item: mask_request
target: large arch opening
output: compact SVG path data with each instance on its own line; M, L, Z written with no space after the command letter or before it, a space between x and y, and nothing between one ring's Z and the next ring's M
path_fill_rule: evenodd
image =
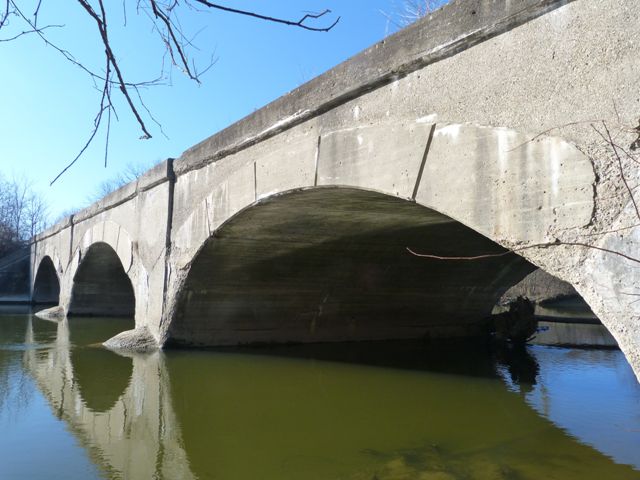
M73 280L73 285L70 305L68 315L133 317L135 312L135 297L132 284L117 254L109 244L98 242L90 246L81 261Z
M179 298L176 314L169 331L169 343L183 345L231 345L265 343L297 343L468 336L478 335L486 326L486 318L501 295L536 267L517 255L507 255L474 261L426 261L409 254L407 248L442 256L462 256L505 252L504 248L455 220L412 202L374 192L347 188L319 188L292 192L267 199L236 215L215 232L195 258Z
M33 294L33 303L40 305L48 304L51 305L58 305L60 292L60 282L53 262L49 256L45 256L40 263L37 272L34 283Z

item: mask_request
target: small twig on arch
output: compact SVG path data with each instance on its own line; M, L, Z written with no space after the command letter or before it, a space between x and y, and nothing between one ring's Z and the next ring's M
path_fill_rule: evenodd
M580 242L566 242L558 240L555 242L543 243L539 244L535 244L508 250L497 254L487 254L471 256L441 256L429 254L421 254L414 251L410 248L406 247L407 251L413 255L418 257L444 261L472 261L500 257L526 250L536 248L545 248L561 246L578 246L593 249L620 256L632 262L640 264L640 258L636 258L617 251Z
M587 120L571 122L558 126L552 127L548 129L537 134L530 139L506 151L511 152L516 150L520 148L529 143L533 142L539 138L548 134L555 130L557 130L568 127L583 124L591 124L603 121L600 119L596 120Z

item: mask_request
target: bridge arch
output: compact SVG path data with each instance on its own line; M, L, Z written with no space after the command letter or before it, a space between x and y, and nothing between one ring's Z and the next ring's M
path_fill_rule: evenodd
M40 261L34 280L32 301L36 304L59 304L61 287L60 284L59 271L61 274L61 269L57 269L52 258L48 255L44 255Z
M169 342L188 345L223 345L261 343L345 341L474 335L486 329L485 319L503 292L535 268L520 256L511 255L474 262L426 262L410 254L406 247L443 256L505 253L504 248L460 223L436 211L399 198L361 189L338 187L323 187L291 191L265 199L232 217L207 240L194 260L180 295L176 315L169 332Z
M406 338L410 331L436 335L468 333L472 327L470 319L487 315L503 291L535 267L516 255L470 263L448 264L449 276L439 267L408 255L405 246L447 257L506 251L502 248L551 241L556 230L582 227L589 222L593 207L594 166L578 149L560 138L531 135L507 129L465 124L429 124L420 119L414 124L375 125L332 131L320 136L311 162L308 148L297 146L301 157L282 163L275 152L270 162L253 159L232 169L221 167L211 192L181 225L176 225L175 239L178 246L201 239L193 255L177 260L186 267L178 285L166 338L179 343L221 344L269 341L320 341L338 339L364 339L358 332L359 317L405 312L404 328L391 332L381 319L376 329L362 332L366 338ZM353 316L354 302L344 318L353 318L350 325L340 325L339 332L320 329L321 317L329 318L332 307L336 313L346 302L335 293L369 288L354 278L332 281L334 294L306 281L293 271L310 258L326 258L314 268L328 270L332 253L324 248L331 245L355 258L368 248L382 248L382 242L374 246L366 238L386 238L387 245L395 245L400 271L385 280L385 265L359 262L362 278L379 277L379 285L389 290L398 285L396 296L383 306L376 301L377 311L362 310ZM420 315L418 305L427 306L438 316L456 319L438 324L410 321ZM302 322L284 327L277 325L285 304L293 305ZM441 298L449 298L449 308L428 300L420 285L430 287ZM275 289L273 280L261 274L285 275L292 272L291 283ZM306 301L278 298L282 291L299 287ZM430 284L414 266L439 273ZM305 327L287 338L273 336L275 331L296 330L296 325ZM461 290L451 289L456 276L470 280ZM272 311L272 320L253 322L266 311ZM461 240L447 244L443 231ZM403 295L416 301L411 308L403 299ZM360 307L370 301L366 295L359 300ZM246 247L233 253L233 243ZM250 284L253 278L261 279L261 285ZM211 323L214 312L221 321ZM204 235L196 229L205 224ZM230 284L240 295L232 295Z
M133 249L134 243L131 236L127 230L117 223L110 220L95 223L91 228L87 229L83 235L78 247L75 252L74 261L79 264L79 262L87 250L94 244L98 242L104 243L110 246L119 259L123 270L128 274L133 265L134 255Z
M79 249L76 256L77 268L73 277L68 315L116 316L133 317L135 312L135 296L132 283L122 263L121 258L109 243L99 241L92 244L86 249Z

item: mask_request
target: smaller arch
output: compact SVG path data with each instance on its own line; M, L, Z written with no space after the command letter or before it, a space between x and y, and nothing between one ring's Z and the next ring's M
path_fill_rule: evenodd
M74 276L70 303L68 315L133 317L135 312L135 295L131 281L125 270L117 253L109 244L102 242L96 242L88 247L81 259L77 270Z
M60 283L54 263L50 256L46 255L42 259L39 264L34 283L33 294L32 300L34 304L43 305L43 304L58 305L60 294Z
M129 272L133 262L133 242L131 237L125 228L121 227L118 223L109 220L96 223L84 233L80 242L80 247L75 251L84 256L87 249L99 242L103 242L109 245L117 255L125 272Z

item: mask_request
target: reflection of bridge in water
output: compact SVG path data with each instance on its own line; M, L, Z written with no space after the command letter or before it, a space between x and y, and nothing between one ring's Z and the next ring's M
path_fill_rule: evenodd
M154 478L181 479L206 478L304 480L339 478L354 480L417 478L434 466L462 478L508 478L503 476L483 477L483 472L512 472L520 478L547 478L551 471L566 479L637 478L638 472L626 465L617 465L605 454L580 442L526 404L524 393L511 392L496 377L494 359L479 354L471 364L421 349L379 343L374 349L352 344L343 350L333 345L282 348L265 356L233 354L178 352L123 357L90 345L82 325L35 320L27 325L27 344L36 342L40 329L56 329L56 340L43 348L26 350L23 364L59 419L63 420L93 461L109 478L144 479ZM522 379L532 369L535 384L537 366L529 356L529 362L502 360L514 378ZM424 459L424 465L415 466L406 459ZM393 476L401 463L404 477ZM306 357L325 361L304 362Z
M110 477L132 479L170 478L177 479L194 479L190 470L171 403L168 375L160 352L123 358L103 349L88 347L80 350L99 356L109 356L108 361L99 362L100 370L92 369L93 382L79 370L88 366L80 365L86 358L74 358L79 350L72 351L68 320L58 322L56 341L49 349L28 349L24 356L25 367L52 408L56 416L64 421L97 466ZM113 392L113 402L105 400L106 389L111 389L114 376L120 380L114 383L125 386L120 392ZM33 343L33 326L30 320L27 332L27 343ZM96 362L89 362L93 368ZM79 373L83 381L79 381Z

